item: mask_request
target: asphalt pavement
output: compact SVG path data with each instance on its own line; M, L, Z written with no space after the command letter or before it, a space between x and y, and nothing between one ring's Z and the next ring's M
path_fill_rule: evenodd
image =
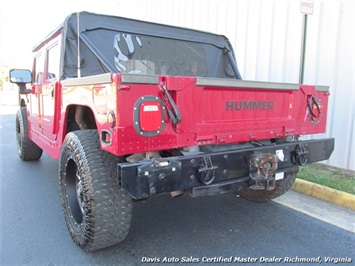
M305 261L336 262L340 260L347 261L355 259L355 236L352 232L354 217L352 211L340 219L340 223L347 221L350 227L343 229L319 217L315 218L294 209L286 204L284 199L280 202L253 203L230 194L192 199L185 195L177 198L172 198L168 195L158 196L145 201L135 202L131 229L127 239L120 244L103 250L91 253L84 252L73 243L67 231L60 203L58 176L58 162L45 155L37 162L23 162L17 156L15 140L15 107L2 100L0 119L1 152L0 169L0 216L1 230L0 265L138 265L154 260L156 265L162 265L167 261L183 264L235 265L245 263L257 265L267 261L281 264L292 263L296 265L313 265ZM328 212L330 204L322 206L316 201L310 201L303 206L311 206L310 213L320 212L324 217L338 215Z

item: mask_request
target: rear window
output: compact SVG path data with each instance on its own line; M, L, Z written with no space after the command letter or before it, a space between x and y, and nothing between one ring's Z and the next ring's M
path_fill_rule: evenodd
M123 73L156 75L191 76L206 76L208 71L206 61L205 50L201 44L193 42L179 40L175 40L155 37L123 33L119 33L114 36L113 47L114 60L115 66L119 72Z

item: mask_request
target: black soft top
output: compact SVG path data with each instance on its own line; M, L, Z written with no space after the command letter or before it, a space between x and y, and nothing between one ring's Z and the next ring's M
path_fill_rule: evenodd
M38 50L48 41L60 32L62 33L61 59L60 66L60 78L64 79L78 76L78 50L80 50L80 73L81 77L111 72L118 72L136 74L150 74L155 75L159 74L216 77L236 77L230 64L230 56L228 59L228 53L234 58L233 50L228 40L225 36L189 29L170 26L119 17L83 12L70 14L66 20L43 41L33 48L34 52Z

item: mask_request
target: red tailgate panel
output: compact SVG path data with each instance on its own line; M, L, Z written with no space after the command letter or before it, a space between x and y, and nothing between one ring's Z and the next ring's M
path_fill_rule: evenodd
M127 90L121 91L117 94L118 112L117 145L116 154L128 154L150 150L162 150L196 145L219 144L224 144L285 137L319 133L325 132L328 100L329 93L327 87L321 87L290 84L233 80L186 77L177 77L161 76L157 78L156 84L132 83ZM147 96L158 97L164 105L165 119L165 127L157 136L141 136L134 130L133 121L133 113L134 103L141 97ZM161 83L165 86L174 100L181 114L181 122L175 126L172 123L166 110L173 109L161 90ZM321 111L321 116L311 120L310 109L315 110L314 106L309 107L313 99L315 99Z

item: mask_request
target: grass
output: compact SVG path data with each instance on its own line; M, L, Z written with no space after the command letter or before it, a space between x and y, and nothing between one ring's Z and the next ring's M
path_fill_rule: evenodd
M317 163L313 163L302 167L301 166L298 174L298 178L305 180L325 186L355 195L355 173L350 171L343 170L330 166Z

